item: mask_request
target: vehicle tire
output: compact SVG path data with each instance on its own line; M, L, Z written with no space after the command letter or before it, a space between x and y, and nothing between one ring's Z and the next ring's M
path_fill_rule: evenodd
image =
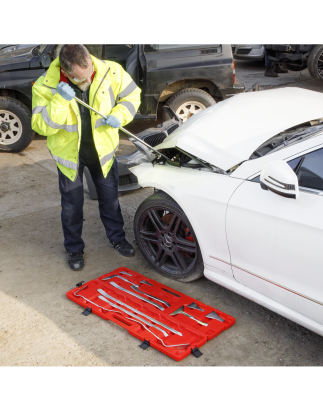
M35 134L31 127L31 110L17 99L9 97L3 96L0 99L0 152L19 152L26 148L34 138Z
M316 45L312 50L309 55L307 63L308 69L311 76L315 79L321 81L323 81L323 45Z
M200 111L217 103L208 93L202 90L194 88L187 88L189 89L184 89L174 94L166 103L166 105L170 106L181 119L184 122L190 117ZM164 121L168 120L169 118L168 114L164 111Z
M301 71L307 68L307 65L305 64L299 65L295 65L288 63L284 62L284 63L289 71L293 71L296 72Z
M182 282L188 282L196 280L203 276L203 262L201 253L197 239L188 219L182 209L172 198L162 191L159 191L143 201L137 210L134 220L134 231L136 242L145 259L157 270L164 276Z

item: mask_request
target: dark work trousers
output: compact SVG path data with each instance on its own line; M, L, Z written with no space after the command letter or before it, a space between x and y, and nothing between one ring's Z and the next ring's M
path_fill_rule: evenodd
M82 239L83 213L84 196L83 193L83 174L84 166L87 166L89 170L97 191L100 215L101 220L105 228L106 234L109 240L113 242L118 242L126 237L123 228L124 223L118 198L118 173L117 162L116 158L106 178L104 178L98 156L94 146L90 144L83 144L80 149L78 174L74 183L58 169L59 181L59 187L61 195L61 204L62 210L61 217L64 236L64 246L68 252L83 252L85 244Z
M270 60L268 56L270 55L270 51L265 48L264 50L265 58L265 65L266 69L268 66L269 68L273 66L273 64L274 64L272 60Z

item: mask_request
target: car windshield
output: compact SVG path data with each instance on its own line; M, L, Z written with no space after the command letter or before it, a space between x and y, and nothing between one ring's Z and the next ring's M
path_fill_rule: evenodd
M36 52L39 57L43 52L45 49L47 45L48 44L42 44L37 46L33 49L34 53ZM34 55L36 55L35 53Z
M279 150L291 144L303 139L311 137L315 133L319 131L323 130L323 118L311 121L297 126L284 131L278 134L267 141L255 150L250 157L250 159L258 158Z

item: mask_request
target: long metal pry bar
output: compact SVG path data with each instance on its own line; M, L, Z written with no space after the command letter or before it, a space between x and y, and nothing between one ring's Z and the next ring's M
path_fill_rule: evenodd
M153 151L160 156L161 156L170 161L170 159L166 156L158 151L148 144L133 134L122 127L119 127L119 129L131 137L135 139L148 148ZM99 115L103 118L107 118L107 116L105 116L81 100L76 97L74 97L75 100L84 106L93 111Z

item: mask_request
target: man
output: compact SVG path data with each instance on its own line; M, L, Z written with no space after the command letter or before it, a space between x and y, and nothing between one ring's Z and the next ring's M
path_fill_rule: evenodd
M288 70L287 70L285 65L277 63L273 63L269 56L270 56L270 49L267 49L264 45L265 51L264 49L265 57L265 69L264 76L273 77L278 77L278 73L288 73Z
M72 270L81 270L84 265L84 243L82 239L83 211L83 170L86 165L90 172L97 191L100 215L107 236L112 246L117 249L122 256L129 257L134 255L134 249L125 238L124 223L118 199L118 171L115 156L119 143L118 128L132 121L140 104L140 91L129 75L119 64L109 61L102 61L91 55L83 45L65 45L60 49L59 57L54 60L47 71L36 82L33 87L33 97L32 128L41 135L47 136L47 146L57 165L62 209L61 217L64 236L64 245L68 253L68 264ZM75 101L76 96L108 117L105 119Z

